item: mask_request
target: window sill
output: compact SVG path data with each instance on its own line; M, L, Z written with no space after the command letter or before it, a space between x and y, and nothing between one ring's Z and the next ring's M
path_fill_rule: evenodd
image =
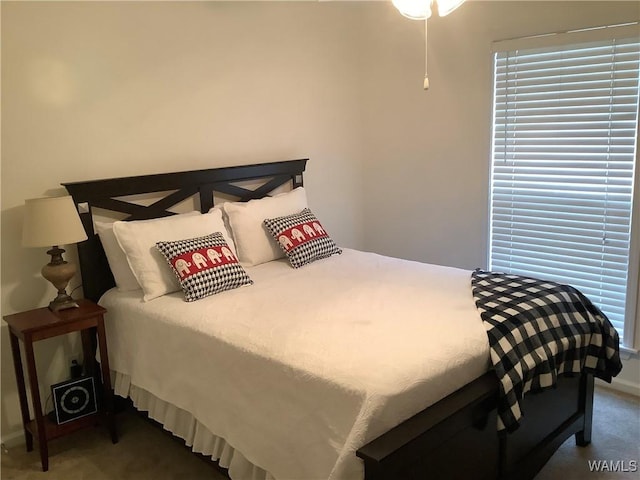
M620 352L620 355L623 360L627 360L632 357L638 357L640 352L640 351L631 347L621 345L619 348Z

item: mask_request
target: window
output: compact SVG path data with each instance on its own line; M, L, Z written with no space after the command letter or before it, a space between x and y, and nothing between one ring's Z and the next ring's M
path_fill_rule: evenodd
M609 318L617 329L624 345L632 346L637 292L638 260L632 252L632 216L637 134L640 43L637 34L630 38L610 39L532 48L509 48L495 53L494 113L491 188L490 269L539 277L573 285L587 295Z

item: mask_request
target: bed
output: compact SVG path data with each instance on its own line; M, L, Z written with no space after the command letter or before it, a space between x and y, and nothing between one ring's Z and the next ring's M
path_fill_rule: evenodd
M147 412L194 450L219 462L233 479L261 479L533 478L553 453L572 434L580 446L591 441L593 377L590 373L558 377L556 388L525 396L520 406L525 415L514 433L497 434L499 380L491 367L486 331L472 297L468 271L400 260L347 249L294 270L284 258L245 267L252 284L186 303L181 291L162 293L146 303L138 290L119 291L96 229L95 212L115 212L128 221L170 217L172 207L193 199L201 214L216 210L220 198L244 204L279 190L301 191L307 159L271 163L63 184L75 200L89 239L77 246L85 296L108 308L105 319L116 395L131 398L136 408ZM154 199L145 203L138 200L153 193Z

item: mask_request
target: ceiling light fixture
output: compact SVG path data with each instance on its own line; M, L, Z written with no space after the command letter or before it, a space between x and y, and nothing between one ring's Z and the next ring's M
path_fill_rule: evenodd
M427 71L427 19L432 15L432 5L436 8L439 16L444 17L459 7L466 0L392 0L392 3L401 14L407 18L414 20L425 20L425 74L423 87L425 90L429 88L429 81Z
M431 16L432 10L432 5L436 7L439 16L446 16L460 6L466 0L392 0L392 4L396 7L403 16L415 20L425 20Z

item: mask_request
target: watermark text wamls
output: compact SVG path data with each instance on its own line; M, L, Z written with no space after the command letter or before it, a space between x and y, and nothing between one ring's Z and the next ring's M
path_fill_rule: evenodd
M638 472L638 464L637 460L588 460L588 464L590 472Z

